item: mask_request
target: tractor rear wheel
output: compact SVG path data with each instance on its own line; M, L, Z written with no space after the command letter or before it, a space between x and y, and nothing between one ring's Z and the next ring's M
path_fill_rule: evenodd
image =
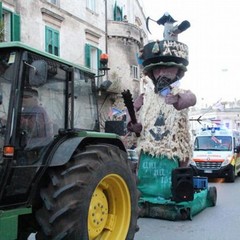
M49 171L49 176L51 180L48 186L39 192L43 202L43 206L36 214L36 218L42 230L37 233L37 239L60 239L83 240L98 240L102 239L107 240L132 240L137 229L138 207L138 197L136 183L130 166L130 162L127 158L127 154L115 146L105 144L89 145L83 150L76 150L71 159L66 166Z

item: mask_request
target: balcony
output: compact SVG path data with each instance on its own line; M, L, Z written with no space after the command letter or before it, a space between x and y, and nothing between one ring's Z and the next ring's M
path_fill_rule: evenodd
M131 41L137 43L138 45L141 43L142 33L141 29L137 26L133 24L123 21L108 21L108 34L109 38L120 38L128 40L126 41Z

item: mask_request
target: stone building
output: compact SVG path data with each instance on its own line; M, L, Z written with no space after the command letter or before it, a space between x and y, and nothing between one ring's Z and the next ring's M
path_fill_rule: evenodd
M191 128L193 135L197 132L200 128L208 126L215 125L215 124L221 126L221 125L230 129L240 131L240 107L236 105L237 106L223 106L223 108L204 108L200 109L192 108L189 114L189 118L191 123Z
M120 109L124 107L121 101L121 91L124 89L130 89L134 98L138 95L141 88L140 67L138 63L137 56L139 50L147 41L147 32L145 24L145 16L142 8L138 0L62 0L2 0L0 3L0 41L20 41L33 47L50 53L58 56L66 60L86 67L90 69L98 75L99 59L101 53L108 53L110 71L103 77L95 78L98 85L101 90L99 96L100 108L100 116L103 123L109 117L109 109L114 106ZM107 85L102 83L107 81Z

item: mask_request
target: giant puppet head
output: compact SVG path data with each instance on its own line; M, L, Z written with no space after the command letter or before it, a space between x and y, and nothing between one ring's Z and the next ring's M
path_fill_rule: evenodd
M174 26L175 20L167 13L166 13L156 22L160 25L164 25L164 33L163 35L164 39L160 41L151 42L145 45L143 49L141 49L139 57L141 61L144 68L143 69L144 74L151 78L154 84L155 88L155 93L160 93L171 87L174 83L181 79L184 75L185 71L187 71L188 59L188 49L187 45L178 41L178 35L185 30L190 27L190 23L188 21L184 21L179 25ZM148 23L150 18L147 18L147 30L148 28Z

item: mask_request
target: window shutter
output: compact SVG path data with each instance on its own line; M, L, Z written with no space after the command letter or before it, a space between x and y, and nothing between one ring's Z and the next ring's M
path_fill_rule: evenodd
M4 28L3 13L2 8L2 2L0 2L0 42L3 42L4 41L4 37L5 33Z
M115 0L114 11L114 21L117 21L117 4Z
M51 53L52 53L52 32L46 25L45 30L45 51Z
M2 8L2 2L0 2L0 22L2 19L2 13L3 15Z
M118 7L117 4L115 1L114 10L114 21L122 21L123 20L123 16L122 15L123 11L121 7L120 9L119 5Z
M97 50L97 54L98 62L97 60L98 66L97 65L98 69L101 67L100 62L100 55L102 54L102 50L98 49Z
M59 36L58 32L54 32L53 34L54 36L53 40L54 42L53 41L54 51L54 55L59 56Z
M85 44L85 66L89 68L91 67L91 51L90 53L91 49L91 46L89 44Z
M51 28L47 26L45 26L45 51L47 52L55 55L58 56L60 55L60 45L59 40L60 42L60 36L59 31Z
M18 14L12 13L11 16L12 20L11 18L11 41L20 41L20 16Z

